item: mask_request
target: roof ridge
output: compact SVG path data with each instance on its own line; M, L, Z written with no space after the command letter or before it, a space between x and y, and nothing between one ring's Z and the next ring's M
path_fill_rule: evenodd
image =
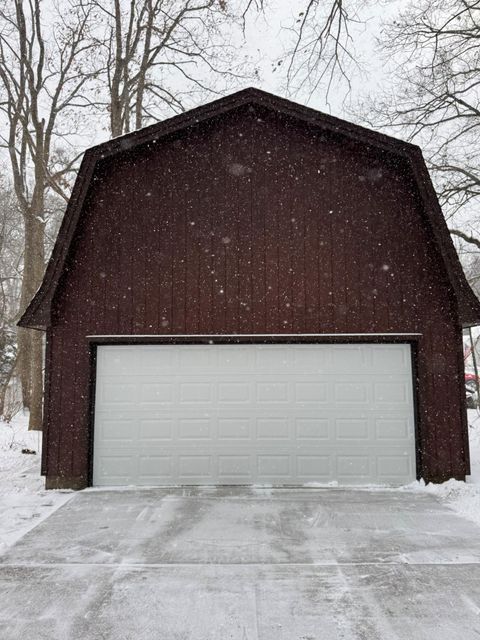
M340 134L344 134L364 139L368 137L373 145L383 144L397 149L420 148L415 144L324 112L309 106L297 103L287 98L266 91L256 87L250 86L195 107L187 111L176 114L136 130L123 134L89 147L87 151L99 154L103 157L124 151L140 144L146 143L152 135L165 135L169 129L176 130L193 126L209 118L214 114L221 114L251 103L275 110L299 119L310 120L314 123L322 122Z

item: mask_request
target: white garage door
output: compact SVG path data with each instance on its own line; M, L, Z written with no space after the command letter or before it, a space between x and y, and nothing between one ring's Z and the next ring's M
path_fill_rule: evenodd
M297 485L312 483L368 484L373 483L403 484L415 478L415 446L410 347L404 344L374 345L331 345L297 344L249 345L164 345L98 346L94 436L94 485L260 484Z

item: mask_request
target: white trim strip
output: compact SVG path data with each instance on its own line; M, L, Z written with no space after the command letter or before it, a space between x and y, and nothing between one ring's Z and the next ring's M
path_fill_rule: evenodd
M250 337L254 338L271 337L283 337L287 338L292 337L375 337L386 336L390 337L419 336L424 335L421 333L323 333L298 333L292 334L280 333L282 334L274 333L272 334L113 334L87 335L86 338L180 338L235 338Z

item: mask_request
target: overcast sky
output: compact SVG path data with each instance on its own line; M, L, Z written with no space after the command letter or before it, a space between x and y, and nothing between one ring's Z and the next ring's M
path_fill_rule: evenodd
M237 47L239 59L247 57L258 67L259 72L258 79L250 78L239 82L239 88L252 85L348 120L358 121L355 111L355 106L362 98L380 91L389 82L388 65L381 59L375 44L375 38L379 35L382 22L386 17L392 15L399 7L408 5L406 0L386 0L382 2L347 0L353 6L356 2L363 5L359 12L362 22L350 25L352 38L351 51L359 62L359 67L352 65L348 68L351 87L339 77L335 78L327 98L325 85L310 95L308 90L293 93L287 89L285 80L287 61L278 67L278 59L285 59L285 54L291 47L295 37L291 30L299 13L306 6L306 0L267 0L267 7L264 14L251 13L247 22L245 37L239 31L228 35L228 40ZM108 137L108 131L98 131L93 141L92 137L86 146L103 141Z
M253 57L261 58L259 81L253 83L261 88L285 96L331 114L352 119L352 105L367 95L380 91L389 82L388 65L381 58L375 44L375 39L380 33L382 21L407 5L405 0L363 3L363 7L358 11L363 22L351 26L353 52L361 67L361 71L352 65L350 70L351 89L339 79L334 83L327 98L324 86L311 95L305 90L288 97L285 85L285 66L276 67L275 61L282 56L291 44L293 35L289 29L306 3L305 0L271 0L265 15L249 19L245 47ZM354 4L356 0L350 0L350 5Z

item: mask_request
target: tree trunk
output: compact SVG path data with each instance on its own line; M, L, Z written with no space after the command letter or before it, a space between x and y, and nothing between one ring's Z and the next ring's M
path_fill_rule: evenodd
M43 333L39 331L31 330L31 344L32 348L31 371L31 399L29 421L29 430L42 430L43 414Z
M2 382L2 384L0 387L0 417L5 418L5 406L8 388L13 376L15 370L17 366L17 358L11 363L10 369Z
M17 332L18 358L17 368L21 385L23 407L28 409L30 408L31 400L30 366L29 364L31 360L30 330L18 327ZM25 307L22 303L21 308L22 313Z
M27 329L19 329L19 373L21 381L24 405L30 409L29 430L42 430L43 360L43 340L42 335L39 331ZM21 310L23 311L33 297L41 282L44 270L44 225L42 220L30 211L24 215L25 235L24 270L22 281L21 302ZM36 206L31 208L35 212L43 212L42 202L43 198L39 197Z

